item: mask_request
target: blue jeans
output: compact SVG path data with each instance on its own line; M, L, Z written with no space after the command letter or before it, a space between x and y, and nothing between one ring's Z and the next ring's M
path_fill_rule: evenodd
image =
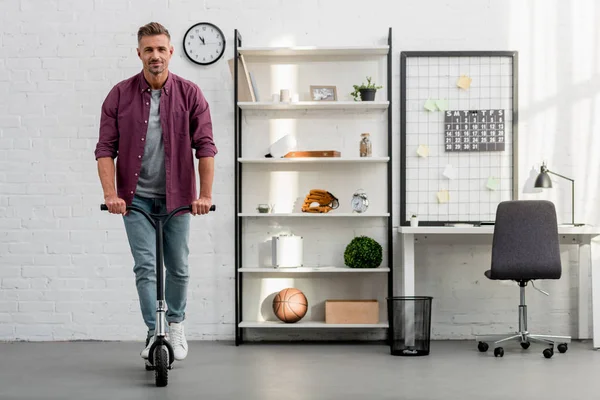
M148 329L148 336L154 335L156 315L156 236L155 229L146 218L139 212L131 210L123 219L134 262L135 280L143 319ZM167 306L166 321L171 322L180 322L184 320L187 300L187 289L189 277L188 268L190 214L186 213L172 218L164 227L163 243L165 274L165 299ZM135 195L132 203L150 213L166 214L166 200L145 198Z

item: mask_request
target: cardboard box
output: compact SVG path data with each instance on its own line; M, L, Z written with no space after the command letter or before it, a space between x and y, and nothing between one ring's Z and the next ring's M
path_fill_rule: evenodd
M377 300L373 299L371 300L326 300L325 305L325 322L329 324L375 324L379 322L379 304Z

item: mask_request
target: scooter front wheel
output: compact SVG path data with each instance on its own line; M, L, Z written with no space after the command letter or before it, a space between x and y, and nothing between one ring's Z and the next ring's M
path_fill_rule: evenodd
M169 356L168 350L165 345L161 345L156 347L154 357L155 378L155 382L157 387L162 387L167 386L168 382Z

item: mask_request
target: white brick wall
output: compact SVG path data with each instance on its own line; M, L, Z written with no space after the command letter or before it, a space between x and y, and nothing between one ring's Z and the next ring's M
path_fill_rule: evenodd
M233 30L240 29L245 45L353 45L383 43L390 25L394 33L394 133L399 134L399 54L400 50L511 49L520 50L520 186L526 198L547 198L556 202L562 221L567 222L570 214L570 186L558 180L554 191L531 194L531 176L544 159L552 169L577 180L577 220L598 225L598 126L593 116L598 114L599 70L594 67L595 44L600 39L591 18L595 15L592 2L495 0L409 2L318 0L297 2L253 0L186 1L98 0L6 0L1 2L0 72L0 340L139 339L145 330L138 309L132 267L121 219L99 211L102 194L93 157L101 103L113 84L138 72L141 66L135 52L135 34L139 25L158 19L170 29L176 50L171 66L173 71L200 84L212 107L218 155L214 191L217 214L193 220L188 335L193 339L232 339L233 305L233 140L232 83L226 60L204 69L187 62L179 42L190 24L205 19L223 28L228 40L225 60L231 58ZM517 290L485 281L482 274L488 263L488 248L466 245L462 248L439 246L430 251L416 250L422 261L417 271L419 293L435 295L434 336L440 338L466 338L480 329L503 330L516 321ZM541 331L549 329L576 335L577 273L566 257L564 280L546 284L554 296L550 300L530 292L530 315ZM398 173L394 179L394 204L399 205ZM399 166L399 142L394 143L396 170Z

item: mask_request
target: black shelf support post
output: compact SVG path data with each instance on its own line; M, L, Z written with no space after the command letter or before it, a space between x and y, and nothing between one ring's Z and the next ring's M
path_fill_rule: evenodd
M393 150L392 146L393 140L393 134L392 129L393 121L392 88L393 90L392 73L392 29L390 26L388 34L388 43L389 47L387 57L387 95L389 103L388 110L388 155L389 159L387 167L387 183L388 191L387 195L388 209L388 224L387 228L388 232L388 265L389 269L388 276L388 296L390 299L393 295L394 281L394 244L393 240L394 236L393 227L393 191L392 187L393 179ZM391 344L393 328L393 315L388 301L388 340Z
M239 57L238 48L242 43L242 39L239 32L236 28L234 31L234 127L235 136L234 141L234 155L235 201L234 199L235 207L234 213L235 225L235 329L235 345L238 346L243 342L243 336L239 325L241 321L242 311L242 281L239 270L241 266L242 252L242 240L241 235L242 225L242 221L239 215L241 211L241 192L242 188L241 165L237 158L241 157L242 147L241 135L242 133L242 110L238 105L238 91L239 87L238 82L239 71L238 64Z

